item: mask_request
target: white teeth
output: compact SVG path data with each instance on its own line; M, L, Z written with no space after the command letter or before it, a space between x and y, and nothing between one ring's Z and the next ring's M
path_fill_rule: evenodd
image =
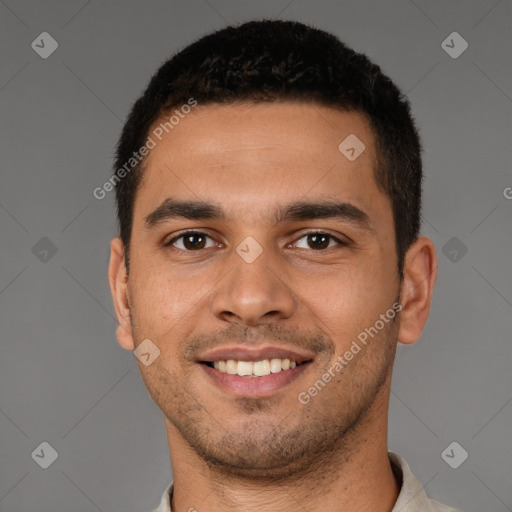
M252 375L253 373L253 363L251 362L242 361L238 361L237 369L237 373L239 376L243 376Z
M282 368L281 365L281 359L271 359L270 364L270 369L271 373L276 373L280 372Z
M270 374L270 364L269 360L261 360L263 361L254 362L253 365L253 374L257 376L264 376Z
M229 374L236 374L237 372L237 361L233 360L227 360L226 363L226 372Z
M297 361L290 361L290 359L282 359L274 358L270 360L266 359L257 362L230 360L224 361L222 360L213 362L213 367L223 373L227 373L232 375L236 374L240 376L265 376L271 373L278 373L282 371L295 368L297 365Z

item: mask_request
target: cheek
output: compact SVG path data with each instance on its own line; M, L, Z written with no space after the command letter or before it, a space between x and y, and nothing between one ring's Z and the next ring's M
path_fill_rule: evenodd
M187 315L193 315L195 306L200 301L202 288L195 287L190 279L175 278L167 273L156 269L146 268L141 271L137 271L133 273L131 285L133 301L132 313L136 320L139 327L143 329L142 335L147 337L151 334L157 337L168 331L179 321L185 319Z
M373 325L376 319L389 308L394 297L384 271L384 266L373 259L372 264L366 265L347 264L321 276L309 277L301 281L299 297L307 309L320 320L319 327L326 327L330 336L343 339L354 336L369 325Z

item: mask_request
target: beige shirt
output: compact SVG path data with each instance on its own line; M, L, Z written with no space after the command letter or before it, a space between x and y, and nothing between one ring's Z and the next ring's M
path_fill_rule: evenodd
M389 451L389 457L396 475L401 476L402 484L399 496L391 512L461 512L461 511L428 498L420 483L414 476L405 460L397 454ZM173 482L171 482L164 492L159 507L152 512L172 512L170 504L173 490Z

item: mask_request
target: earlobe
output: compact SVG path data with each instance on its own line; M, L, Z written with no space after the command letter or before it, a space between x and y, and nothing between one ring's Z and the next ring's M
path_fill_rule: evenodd
M130 307L128 297L128 279L126 269L124 247L121 238L117 237L111 241L111 250L108 274L109 283L118 323L116 334L119 344L127 350L134 350L135 346L132 333L131 324Z
M421 237L413 243L407 252L404 267L404 277L401 289L401 303L403 308L400 314L400 327L398 335L398 342L405 344L412 344L418 340L425 325L429 314L433 291L437 274L437 262L434 244L428 237Z

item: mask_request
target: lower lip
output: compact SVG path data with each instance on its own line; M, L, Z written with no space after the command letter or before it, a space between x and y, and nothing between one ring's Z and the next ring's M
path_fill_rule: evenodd
M260 377L241 376L221 372L205 364L199 364L210 378L211 377L222 389L227 390L237 396L260 396L269 395L283 387L299 377L307 368L311 362L307 362L290 369Z

